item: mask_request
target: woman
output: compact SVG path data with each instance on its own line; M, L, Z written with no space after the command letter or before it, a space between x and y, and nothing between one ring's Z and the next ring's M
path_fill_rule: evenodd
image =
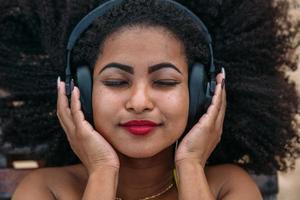
M165 22L177 17L188 22L188 15L175 8L173 4L166 2L124 1L106 12L119 14L125 10L125 17L115 18L119 21L106 36L100 35L99 31L92 30L86 33L86 37L103 38L99 45L100 49L96 59L88 63L96 63L92 67L93 86L92 91L93 126L87 122L81 110L78 89L75 85L72 95L70 109L66 95L65 84L58 79L58 94L57 111L60 122L66 133L72 148L81 161L79 165L58 169L59 173L49 169L43 171L51 177L46 177L39 172L34 173L26 178L16 191L13 199L23 199L28 187L34 188L36 195L27 195L40 199L66 199L72 197L72 199L113 199L117 196L123 199L143 199L153 197L160 199L223 199L236 198L260 199L260 194L254 183L246 173L234 166L205 167L206 161L220 139L225 112L226 102L224 84L224 74L217 76L217 84L211 106L196 125L184 137L175 154L175 160L173 154L175 141L181 137L187 124L189 103L188 81L189 59L182 35L173 31L171 26ZM173 187L173 170L175 166L178 174L179 182L177 188ZM70 179L57 188L57 183L62 183L60 173ZM79 192L73 185L75 182L85 189ZM49 189L45 191L36 188L38 185ZM173 16L164 15L160 13L173 13ZM47 184L48 180L53 181L53 185ZM230 176L220 176L226 173L230 173ZM68 171L74 171L70 176ZM132 177L139 177L135 181ZM41 180L45 184L38 184ZM155 15L161 16L159 20Z
M39 170L26 177L17 189L13 199L35 198L40 199L94 199L98 198L109 199L119 198L124 199L197 199L261 199L259 191L247 173L237 166L226 164L229 160L225 155L234 153L215 151L215 157L211 154L220 140L225 113L226 103L224 81L225 73L218 74L216 88L210 107L193 128L184 134L188 116L189 99L188 86L189 67L196 59L208 64L208 52L194 25L186 15L166 3L157 4L152 1L125 1L95 22L80 39L74 50L74 56L72 63L87 63L92 66L93 84L92 98L93 116L93 127L84 118L79 99L79 91L76 86L72 93L71 108L68 107L68 102L65 92L64 82L58 81L58 90L57 111L60 123L66 133L70 145L82 163L64 167ZM155 128L146 135L135 135L141 132L135 128L126 128L127 122L142 119L154 122ZM176 188L173 178L174 167L179 179ZM183 138L174 153L175 142L182 136ZM243 137L235 136L243 141L242 145L248 145ZM269 158L270 163L266 168L275 166ZM249 148L248 153L251 157L252 153ZM138 176L138 181L132 178Z

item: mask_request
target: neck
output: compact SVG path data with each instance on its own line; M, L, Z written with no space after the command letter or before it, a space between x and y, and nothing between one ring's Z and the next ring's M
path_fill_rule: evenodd
M170 146L170 147L166 149L158 154L152 157L148 158L130 158L122 154L118 153L120 161L119 182L117 192L117 197L121 197L123 199L138 199L149 196L154 195L161 192L168 187L171 183L175 184L173 178L174 161L173 150L174 146ZM174 185L172 190L177 187Z

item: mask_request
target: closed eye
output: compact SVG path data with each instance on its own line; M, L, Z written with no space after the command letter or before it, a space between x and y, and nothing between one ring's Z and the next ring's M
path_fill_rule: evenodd
M127 81L117 80L106 80L108 81L103 81L103 84L107 86L113 87L117 87L124 86L126 84L128 84Z
M103 81L103 84L110 87L123 87L127 85L128 85L130 84L126 81L120 80L105 80L107 81ZM154 84L162 87L171 87L176 85L180 83L180 82L172 80L156 80L158 81L153 81Z
M176 81L166 80L157 80L159 81L154 81L155 84L165 86L174 86L180 83L181 82Z

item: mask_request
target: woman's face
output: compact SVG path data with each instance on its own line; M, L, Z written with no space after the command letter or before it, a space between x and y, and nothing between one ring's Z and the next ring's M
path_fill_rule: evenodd
M113 34L106 39L103 46L101 55L96 62L93 75L93 84L92 101L94 122L95 128L116 150L129 157L136 158L144 158L153 156L171 145L182 135L187 123L189 102L188 87L188 67L182 43L163 28L157 27L132 27L126 28ZM119 125L132 120L142 120L149 120L161 125L152 130L149 134L143 135L134 135ZM121 85L111 85L111 83L119 84ZM168 83L174 85L162 85Z

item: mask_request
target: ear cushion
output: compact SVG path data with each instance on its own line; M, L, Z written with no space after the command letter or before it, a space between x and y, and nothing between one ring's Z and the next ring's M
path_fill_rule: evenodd
M189 80L189 99L190 97L189 106L189 114L187 128L192 128L194 125L196 123L206 110L205 109L206 100L207 80L208 82L207 76L204 65L200 63L194 63L190 71Z
M92 117L92 80L90 70L88 66L79 66L75 69L77 69L76 74L76 82L80 91L80 97L81 107L87 121L88 121L92 124L93 124Z

